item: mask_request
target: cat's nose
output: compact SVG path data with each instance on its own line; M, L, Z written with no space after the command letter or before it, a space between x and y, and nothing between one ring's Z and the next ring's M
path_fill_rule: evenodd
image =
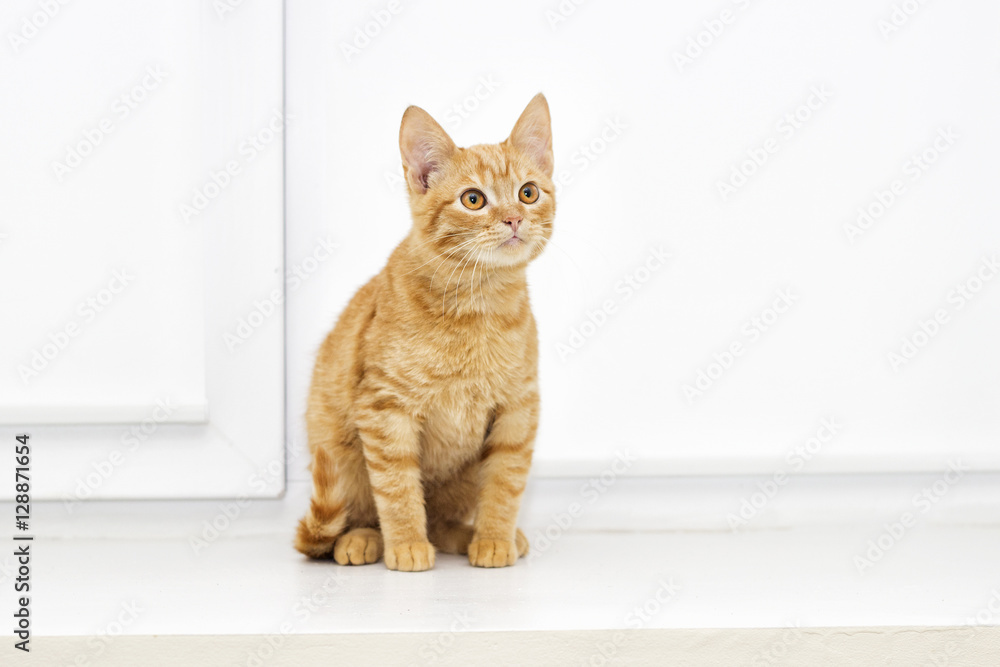
M518 216L511 216L504 219L504 223L511 226L513 233L517 233L518 228L522 221L522 217Z

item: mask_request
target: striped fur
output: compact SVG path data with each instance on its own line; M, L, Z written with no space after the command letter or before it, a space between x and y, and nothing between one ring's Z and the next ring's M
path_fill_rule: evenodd
M525 266L542 252L551 235L555 209L550 121L546 100L539 94L528 104L507 141L458 149L440 126L420 108L407 108L400 130L400 145L410 196L412 228L380 272L355 294L318 352L306 413L315 491L307 515L301 520L294 546L305 555L346 564L372 563L383 557L388 568L415 571L433 568L436 551L465 554L476 567L509 566L528 551L528 543L515 524L529 469L538 420L537 335L526 286ZM461 195L472 187L484 193L487 204L474 211L461 204ZM539 194L536 202L526 203L518 197L526 183L536 184Z

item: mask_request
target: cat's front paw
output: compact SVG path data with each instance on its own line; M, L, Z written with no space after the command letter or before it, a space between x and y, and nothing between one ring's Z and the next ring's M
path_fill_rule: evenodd
M435 551L430 542L410 542L391 545L386 545L384 556L385 563L388 569L402 571L423 571L433 568L435 560Z
M514 565L519 555L517 545L514 541L498 539L483 539L474 537L468 548L468 555L470 564L479 567L504 567Z

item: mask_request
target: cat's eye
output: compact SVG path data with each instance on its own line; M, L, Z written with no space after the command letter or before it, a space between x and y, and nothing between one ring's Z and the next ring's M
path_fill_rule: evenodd
M519 194L519 199L524 203L531 204L538 200L539 194L537 186L533 183L527 183L521 187Z
M461 195L460 200L465 207L471 210L479 210L485 205L486 201L485 195L480 191L475 189L471 189L466 191Z

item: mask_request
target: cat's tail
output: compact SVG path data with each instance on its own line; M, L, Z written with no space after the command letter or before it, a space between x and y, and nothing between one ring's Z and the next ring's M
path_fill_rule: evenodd
M347 512L339 505L328 505L314 497L311 502L309 512L300 520L295 538L294 545L297 550L310 558L318 559L331 558L337 538L347 530Z
M332 556L336 539L348 529L348 511L338 485L333 482L331 471L331 459L323 448L318 448L314 453L312 468L314 480L314 488L309 510L299 523L294 543L295 549L311 558L328 558Z

